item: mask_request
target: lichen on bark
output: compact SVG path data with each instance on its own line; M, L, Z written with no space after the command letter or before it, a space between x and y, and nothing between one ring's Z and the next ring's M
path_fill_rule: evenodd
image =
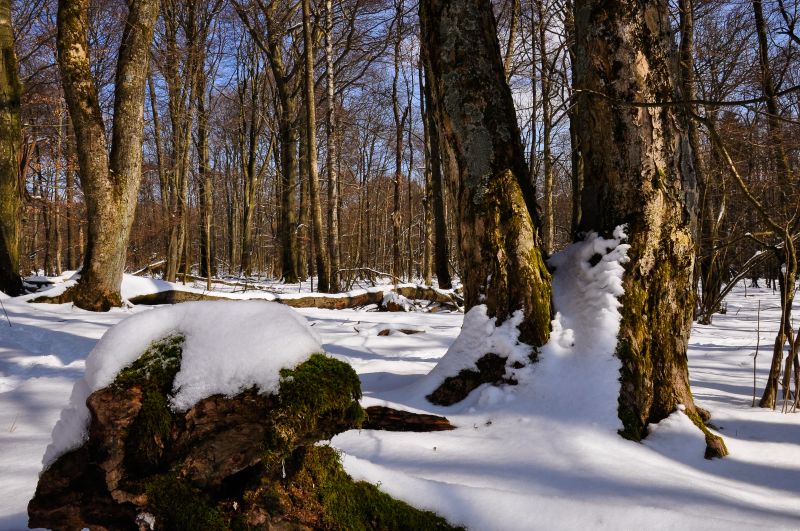
M616 354L621 361L618 413L623 425L621 435L638 441L647 434L647 424L662 420L682 406L706 436L708 447L707 457L725 455L724 443L708 430L697 413L688 379L687 347L694 305L693 278L695 253L694 234L697 203L696 182L684 116L671 107L641 107L628 104L635 101L668 101L675 98L671 66L671 31L666 5L652 0L641 3L619 0L610 3L597 0L575 1L577 118L585 174L580 231L610 234L618 225L626 225L630 259L623 279L622 316Z
M463 263L468 264L463 275L466 310L478 304L486 304L490 315L500 324L518 310L523 310L525 318L520 328L522 340L536 347L543 345L549 337L551 308L550 276L542 255L534 193L527 169L511 93L506 81L496 33L496 23L489 2L462 2L451 0L427 0L420 3L424 58L431 88L432 111L446 151L454 163L449 165L450 183L456 185L459 210L459 246Z

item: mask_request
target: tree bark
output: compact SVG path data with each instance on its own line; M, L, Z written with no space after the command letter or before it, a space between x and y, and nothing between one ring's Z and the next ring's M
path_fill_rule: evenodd
M400 206L402 171L403 137L403 131L408 109L401 113L398 92L398 85L400 73L400 49L402 41L404 0L395 0L395 31L393 61L392 96L392 102L395 130L395 168L393 180L394 188L392 218L392 273L397 279L403 275L401 257L401 234L402 216Z
M20 108L22 88L20 83L11 22L11 0L0 0L0 291L13 296L22 294L24 290L19 272L20 268L20 215L21 207L19 183L19 147L22 140L20 118Z
M428 123L428 112L426 102L426 83L423 76L423 62L420 56L418 67L418 79L420 98L420 113L423 125L424 167L423 234L424 245L423 250L423 279L425 284L429 286L432 284L433 268L433 259L432 208L433 195L431 173L431 144Z
M420 5L423 51L430 75L432 99L437 126L452 151L459 186L460 246L464 267L463 278L466 309L486 303L489 315L502 322L519 310L524 311L524 320L519 326L521 340L536 347L543 345L550 335L551 295L550 278L541 251L535 205L526 203L526 197L533 197L511 93L506 81L491 3L487 0L465 2L454 0L424 0Z
M433 204L433 218L435 243L434 250L434 263L438 286L443 289L452 289L452 281L449 269L449 243L447 229L446 191L442 173L441 146L441 140L433 111L430 75L427 65L425 68L426 80L424 88L424 98L426 102L426 112L424 118L427 125L429 140L430 155L429 159L431 176L431 185Z
M310 0L302 0L304 47L306 111L307 167L309 182L309 198L312 219L314 244L316 252L316 260L318 279L318 292L329 292L330 265L327 250L323 237L322 215L319 192L318 164L316 134L316 117L314 73L314 48L311 21L311 9ZM328 208L335 208L332 204Z
M206 108L206 94L207 76L203 72L199 77L197 95L197 122L198 190L201 222L200 227L200 275L207 278L207 289L212 290L211 276L216 275L212 232L213 228L213 183L209 160L209 139L208 116Z
M727 452L721 439L707 430L694 403L689 384L686 350L691 326L694 301L693 284L695 219L697 207L695 174L685 120L671 107L638 107L625 104L636 101L672 101L675 96L671 68L671 31L666 3L649 0L640 3L618 0L610 3L599 0L579 0L575 2L576 50L577 63L575 85L579 93L578 115L580 144L585 166L585 180L582 198L582 230L611 234L617 226L626 225L630 261L625 274L617 352L622 364L618 413L623 425L622 436L638 441L647 435L647 424L664 419L682 405L687 415L706 433L707 457L723 456Z
M544 0L536 0L536 4L538 24L538 39L540 66L540 75L542 110L542 142L543 150L542 154L543 170L542 231L543 249L546 256L554 252L555 232L555 221L553 201L553 190L554 186L553 163L551 148L553 117L551 102L551 71L550 60L547 50L547 34L545 5Z
M328 245L330 260L330 270L329 291L336 294L341 288L341 284L339 271L340 267L339 210L340 205L338 166L338 152L336 138L337 133L335 97L335 70L333 52L333 0L326 0L325 7L325 41L327 108L326 130L327 144L327 158L326 162L328 181Z
M69 296L77 306L90 310L107 310L121 304L120 290L130 232L134 216L139 185L141 179L144 91L154 27L159 7L158 0L138 0L130 2L118 57L115 87L111 151L108 155L103 119L91 73L87 38L89 0L60 0L58 4L57 27L58 59L65 96L75 132L82 186L87 208L88 238L81 278Z

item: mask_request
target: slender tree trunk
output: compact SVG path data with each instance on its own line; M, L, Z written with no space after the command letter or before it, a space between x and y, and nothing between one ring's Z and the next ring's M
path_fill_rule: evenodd
M82 274L79 282L68 296L77 306L91 310L106 310L121 303L120 290L127 249L141 177L144 93L154 27L159 7L158 0L138 0L130 2L117 62L111 149L108 155L103 119L90 69L87 37L89 0L60 0L58 4L57 27L58 59L65 96L75 130L82 185L87 208L88 238Z
M581 223L581 199L583 187L583 162L578 134L577 113L578 98L576 98L575 91L571 87L570 96L570 107L568 111L569 127L571 150L570 154L571 162L571 183L572 187L571 210L571 227L570 231L573 238L579 238L578 234ZM575 54L575 41L574 8L571 0L566 0L565 5L565 28L570 64L571 79L575 80L575 72L577 61Z
M518 25L520 10L521 9L520 0L511 0L510 14L509 31L508 38L504 60L503 62L506 79L508 80L511 74L511 69L514 56L516 40L516 36Z
M423 73L423 61L420 56L418 67L418 79L420 98L420 113L423 124L424 162L424 166L423 235L424 244L423 249L423 275L424 283L429 286L432 284L433 268L433 245L432 222L432 207L433 197L431 167L431 143L428 122L428 112L426 104L426 91Z
M424 89L424 97L427 105L425 118L428 130L430 153L431 185L433 200L433 215L435 242L435 271L439 287L443 289L452 289L452 282L449 269L449 243L447 229L446 187L443 180L441 156L441 140L438 127L433 112L430 72L426 64L426 81Z
M636 440L646 436L648 423L661 421L682 405L685 412L706 434L707 458L727 454L723 441L707 429L693 400L689 384L686 350L692 322L695 218L697 210L696 180L685 120L671 107L638 107L625 104L636 101L669 101L675 97L670 65L671 35L666 3L649 0L639 3L623 0L610 4L601 0L576 0L575 7L577 74L574 82L581 95L578 106L580 144L585 164L585 184L582 200L582 229L610 235L617 227L625 225L628 236L630 262L623 280L622 317L616 352L622 363L618 414L623 423L622 436ZM614 64L614 70L602 67Z
M182 3L175 0L166 0L164 16L166 57L164 68L169 104L169 112L172 132L171 139L169 177L169 236L166 260L165 280L174 282L181 266L181 259L185 252L187 233L190 136L196 100L195 95L197 68L196 54L197 40L195 21L195 2ZM185 52L182 59L179 45L179 30L184 26Z
M335 95L335 72L333 50L333 0L326 0L325 6L325 42L327 107L326 134L328 145L327 159L328 193L328 240L330 260L330 292L335 293L340 290L340 277L339 273L340 265L339 210L340 206L338 164L337 133Z
M402 41L404 0L395 0L395 32L393 62L392 102L395 130L395 169L393 181L394 185L394 196L392 215L392 232L393 236L392 247L392 265L391 272L397 283L402 275L401 248L401 230L402 224L401 201L402 163L403 145L403 132L407 111L401 113L398 92L398 85L400 73L400 49Z
M306 116L308 161L309 193L309 198L311 210L318 279L318 292L330 292L330 266L327 249L323 239L323 231L321 205L319 191L318 163L316 135L316 117L314 73L314 56L310 0L302 0L304 44L305 76ZM336 208L333 204L329 208Z
M262 90L259 70L252 66L249 70L250 76L250 85L249 102L247 93L241 95L241 101L247 103L240 119L241 137L241 160L244 183L242 206L243 212L241 235L241 271L243 275L249 276L253 273L254 247L254 228L258 194L261 182L261 173L257 166L259 137L262 126L262 120L260 106L262 100L260 96ZM269 158L270 152L265 157Z
M453 154L455 172L459 181L460 247L464 266L463 277L466 308L486 303L488 312L501 323L518 310L524 311L524 321L519 325L521 340L537 347L543 345L549 337L551 313L550 275L545 265L541 250L534 204L526 204L526 197L533 197L510 89L506 82L491 4L488 0L465 2L458 0L423 0L420 5L423 51L430 75L432 99L437 124Z
M753 0L752 4L755 18L762 91L766 100L770 150L777 173L777 191L782 197L781 205L783 210L781 220L796 219L798 206L791 199L792 187L796 185L785 149L774 80L769 60L769 52L766 29L761 0ZM791 314L794 297L798 266L791 231L787 229L784 235L784 255L785 273L782 302L782 325L776 338L768 381L760 403L761 407L775 407L784 345L789 338L790 354L793 350ZM783 392L788 393L788 372ZM787 371L791 368L787 362Z
M21 208L19 184L19 150L21 141L20 108L22 89L19 79L18 66L13 44L13 32L11 24L11 0L0 0L0 170L0 290L10 295L18 295L24 292L20 274L20 216Z
M553 163L551 151L552 129L551 86L551 71L547 46L546 9L544 0L536 0L538 19L538 36L541 82L542 116L542 135L543 151L542 155L543 169L543 209L542 232L543 250L546 255L552 254L554 250L555 234L555 220L553 202L553 190L554 186Z
M213 227L213 184L209 161L208 115L206 108L206 93L207 77L204 73L199 76L197 95L197 123L198 189L201 222L200 227L200 275L206 277L208 290L212 289L212 277L215 273L213 239L212 233Z
M308 152L307 128L305 112L298 118L300 131L299 154L299 205L297 263L298 276L301 281L312 275L313 267L313 246L311 240L311 210L309 201Z
M67 242L67 266L69 270L73 271L77 269L79 256L76 248L78 244L76 241L75 224L73 219L74 191L74 171L68 167L65 177L66 198L65 209L66 232Z
M62 275L63 241L61 227L61 219L62 215L61 211L60 184L60 179L63 168L63 161L62 152L64 128L62 108L58 110L58 128L55 150L53 155L54 159L54 165L52 199L52 239L55 247L54 251L52 272L56 276Z
M147 79L151 111L153 121L154 139L159 180L161 211L161 219L166 229L164 232L164 250L169 248L171 228L170 215L170 205L169 207L170 195L169 182L165 165L161 132L161 124L160 115L153 77L152 69L150 69Z

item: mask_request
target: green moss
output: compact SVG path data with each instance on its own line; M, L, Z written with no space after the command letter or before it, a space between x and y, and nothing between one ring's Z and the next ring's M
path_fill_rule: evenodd
M142 477L158 470L174 421L174 417L167 398L171 392L174 378L179 369L184 338L177 335L152 343L145 353L132 364L120 372L113 384L118 390L129 389L135 386L141 388L142 398L141 409L129 428L126 440L125 467L130 476Z
M170 394L174 378L180 368L183 343L185 339L182 335L174 335L152 343L145 352L129 366L122 370L115 379L114 385L123 388L128 388L134 385L141 385L160 390L165 394Z
M154 478L147 487L148 507L156 516L157 528L167 531L199 530L210 531L230 529L222 514L207 501L187 482L168 475L161 475Z
M444 519L431 512L417 509L382 492L374 485L361 481L356 482L344 472L336 452L328 446L314 446L308 448L303 455L301 467L293 481L301 486L312 485L316 486L317 501L322 507L322 527L328 529L355 531L382 530L459 529L452 526Z
M699 413L695 410L687 410L685 412L692 422L704 433L706 444L706 449L704 457L708 459L724 457L729 454L727 448L722 438L712 433L708 428Z
M280 373L281 379L279 395L282 409L302 421L313 422L320 417L334 415L359 427L364 420L364 413L358 402L361 397L360 380L350 365L321 354L315 354L294 369L282 369Z

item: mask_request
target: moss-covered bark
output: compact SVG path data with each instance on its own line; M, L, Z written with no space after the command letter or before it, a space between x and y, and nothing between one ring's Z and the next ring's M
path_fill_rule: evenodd
M19 273L20 213L19 165L18 154L21 140L20 107L22 88L20 84L11 23L11 0L0 0L0 290L10 295L18 295L24 291Z
M431 102L437 127L453 163L448 165L451 183L457 184L459 212L459 245L461 252L466 309L482 303L487 305L489 314L502 322L518 310L522 310L526 316L520 327L522 340L536 347L543 345L549 337L551 310L550 276L542 256L534 195L526 166L510 90L506 82L491 5L489 1L465 2L450 0L425 0L419 4L424 56L430 80Z
M175 336L153 343L141 357L119 374L111 385L92 394L87 401L91 416L88 441L79 449L61 456L42 476L28 511L32 527L136 529L135 517L146 512L155 517L157 530L197 530L297 528L332 529L450 529L446 522L432 513L417 510L380 492L375 486L353 480L344 472L335 451L315 444L343 431L361 426L365 415L358 402L361 395L359 378L349 365L318 353L293 369L282 370L279 393L264 396L255 387L232 397L213 395L184 412L173 411L168 404L175 377L180 367L183 337Z
M58 6L57 23L58 60L65 96L75 132L78 159L87 213L87 245L80 282L63 297L74 301L77 306L90 310L105 311L121 304L120 290L130 232L134 217L141 174L143 129L144 88L150 59L150 45L159 8L158 0L138 0L130 2L117 63L110 154L107 146L105 125L90 67L88 42L89 0L61 1Z
M610 234L619 224L627 227L630 261L623 281L622 316L617 353L622 362L619 414L623 424L622 435L637 441L647 434L647 424L667 417L681 404L704 431L714 454L725 455L724 444L700 422L689 385L686 351L695 301L692 282L695 249L694 238L697 203L693 158L684 118L671 107L646 107L629 104L642 101L656 102L674 99L671 65L671 31L666 3L658 2L580 0L575 2L576 50L575 87L580 96L577 108L579 137L585 169L581 230Z

